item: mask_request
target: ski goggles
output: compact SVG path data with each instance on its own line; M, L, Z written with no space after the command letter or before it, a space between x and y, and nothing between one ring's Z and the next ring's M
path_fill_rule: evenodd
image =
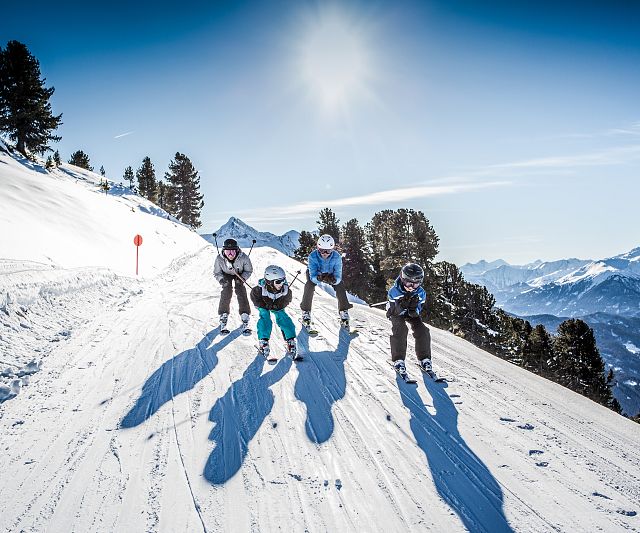
M421 285L421 281L414 281L403 279L402 281L403 285L407 288L417 288Z
M318 249L318 252L322 255L330 255L332 252L332 250L322 249Z
M275 285L282 285L284 284L286 280L285 278L281 278L281 279L274 280L271 282Z

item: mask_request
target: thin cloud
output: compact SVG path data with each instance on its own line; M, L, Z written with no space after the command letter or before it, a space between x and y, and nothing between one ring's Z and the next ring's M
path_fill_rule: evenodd
M640 145L630 145L632 146L619 147L608 149L593 153L570 156L563 156L540 158L510 163L491 165L485 168L489 171L496 169L529 169L552 168L564 168L618 164L623 164L640 158Z
M370 205L396 204L405 201L420 198L458 194L482 189L510 185L509 181L495 181L497 182L473 183L463 183L443 185L427 185L386 190L359 196L324 200L303 202L293 205L270 208L260 211L256 218L271 218L271 214L279 215L281 220L290 219L308 214L316 213L323 208L329 208L334 209Z
M136 132L134 131L129 131L115 136L114 139L119 139L123 137L125 137L134 133Z

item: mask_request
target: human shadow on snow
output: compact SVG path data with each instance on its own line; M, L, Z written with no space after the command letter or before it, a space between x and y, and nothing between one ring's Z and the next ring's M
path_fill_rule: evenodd
M129 428L138 426L155 414L164 404L183 392L191 389L214 369L218 362L217 353L240 335L240 328L232 332L216 344L212 344L219 333L219 328L216 328L199 341L196 346L177 355L167 361L148 378L143 387L141 395L129 412L125 415L120 424L120 428Z
M407 386L398 375L396 378L402 401L411 413L410 427L418 444L426 456L435 486L442 498L458 516L466 528L472 532L483 531L513 533L504 513L503 506L503 493L500 485L483 462L467 445L458 430L458 413L446 390L447 384L437 383L425 376L424 383L431 397L436 414L432 415L426 410L415 386Z
M304 329L299 333L298 340L299 351L306 357L303 362L297 366L298 374L294 391L296 398L306 405L306 417L305 428L308 438L313 442L319 444L326 442L334 432L334 420L332 412L333 404L344 397L346 389L345 363L352 338L342 326L339 333L338 344L335 350L314 352L309 350L309 335Z
M216 423L208 438L216 443L207 461L204 471L204 476L211 484L223 484L238 472L247 454L249 444L274 406L274 395L270 388L287 374L291 366L291 357L282 357L272 370L261 375L266 359L259 353L246 370L241 378L233 383L224 396L218 399L211 410L209 420Z

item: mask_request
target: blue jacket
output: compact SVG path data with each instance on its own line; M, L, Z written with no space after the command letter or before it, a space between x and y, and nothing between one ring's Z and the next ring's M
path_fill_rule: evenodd
M317 277L320 273L331 274L336 278L335 285L339 284L342 279L342 257L337 251L333 250L331 254L325 259L315 249L308 257L308 263L309 275L312 282L317 285L319 281Z
M413 292L406 291L402 285L399 276L388 292L387 316L408 316L409 310L415 309L417 315L419 315L426 300L426 293L423 287L419 287Z

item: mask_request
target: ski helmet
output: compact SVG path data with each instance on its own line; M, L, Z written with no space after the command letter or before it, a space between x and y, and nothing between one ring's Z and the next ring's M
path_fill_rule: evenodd
M335 243L334 238L327 234L323 234L318 240L317 244L317 248L323 250L333 250L335 247Z
M239 249L236 239L229 238L224 241L224 243L222 249L225 250L234 250L238 251Z
M413 263L409 263L404 266L401 270L400 276L403 281L408 281L414 283L422 283L424 279L424 271L420 265Z
M276 265L271 265L266 268L264 274L264 278L267 282L271 282L281 280L286 280L286 275L284 269Z

